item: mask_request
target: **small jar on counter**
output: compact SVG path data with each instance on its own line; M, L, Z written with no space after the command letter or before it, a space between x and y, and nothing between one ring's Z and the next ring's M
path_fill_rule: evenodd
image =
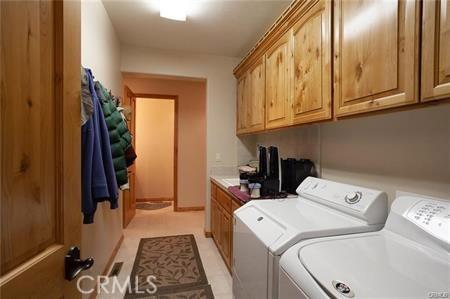
M249 184L250 196L252 198L260 198L260 194L261 184L259 183L251 183Z
M240 179L240 191L243 192L248 193L249 191L249 183L248 179Z

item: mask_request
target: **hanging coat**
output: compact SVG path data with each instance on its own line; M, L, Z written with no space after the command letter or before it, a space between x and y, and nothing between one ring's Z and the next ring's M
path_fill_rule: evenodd
M128 149L131 145L131 135L120 113L117 109L109 93L99 82L95 82L95 90L102 106L102 109L109 133L109 138L117 181L118 186L122 189L127 189L128 175L125 154Z
M82 211L84 215L83 223L88 224L93 222L96 209L98 202L109 200L111 209L118 208L118 188L115 176L108 131L99 100L95 92L92 73L89 69L85 69L89 84L89 88L94 106L94 110L92 115L82 127Z

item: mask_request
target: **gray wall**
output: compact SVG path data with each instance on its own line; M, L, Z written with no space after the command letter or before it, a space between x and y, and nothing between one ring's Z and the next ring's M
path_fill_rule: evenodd
M388 194L390 201L394 199L397 191L404 191L450 199L450 104L427 108L353 119L321 125L321 156L322 176L326 178L385 190Z
M285 157L308 158L313 159L319 167L322 177L327 179L379 189L387 192L391 203L399 191L413 193L443 198L450 201L450 104L443 104L436 106L398 112L394 112L324 123L319 125L304 126L267 133L242 138L254 143L248 147L254 147L258 144L270 145L274 144L280 147L280 155Z

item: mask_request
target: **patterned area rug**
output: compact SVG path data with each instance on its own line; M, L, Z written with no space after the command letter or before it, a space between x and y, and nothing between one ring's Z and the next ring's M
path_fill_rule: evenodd
M137 254L131 274L131 286L138 286L137 291L125 295L125 299L138 298L165 299L178 298L201 299L213 299L214 297L203 267L195 240L194 235L179 235L175 236L161 237L141 239ZM154 290L156 285L157 291L151 294L147 293L146 290ZM148 279L149 276L154 276L150 283Z
M155 210L162 209L168 207L172 205L172 202L170 201L154 201L150 202L138 202L136 203L136 207L137 209L148 210Z

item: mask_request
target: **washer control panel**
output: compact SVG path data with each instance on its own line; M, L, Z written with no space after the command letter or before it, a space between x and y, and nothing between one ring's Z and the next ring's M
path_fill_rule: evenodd
M429 199L418 201L406 214L405 217L432 235L444 241L448 242L449 238L450 216L450 203Z
M344 184L317 178L307 177L297 189L297 194L306 196L311 199L318 201L331 203L360 212L365 211L378 197L382 196L383 192L362 187Z

